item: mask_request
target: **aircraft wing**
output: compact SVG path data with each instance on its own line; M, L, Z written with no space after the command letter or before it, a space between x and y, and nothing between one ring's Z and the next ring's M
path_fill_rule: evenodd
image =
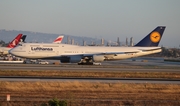
M146 49L138 49L141 51L145 51L143 52L147 51L160 50L162 48L160 47L158 48Z
M85 54L82 56L87 56L87 57L95 55L114 55L115 56L119 54L125 54L134 53L138 53L140 51L133 51L129 52L107 52L99 53L89 54Z
M140 49L136 51L124 52L109 52L97 53L89 54L85 54L82 56L87 56L87 57L95 55L107 55L105 56L110 55L114 55L115 56L119 54L131 54L141 52L147 52L145 51L149 52L147 51L159 50L162 48L160 47L156 48L148 49L150 48L144 49Z

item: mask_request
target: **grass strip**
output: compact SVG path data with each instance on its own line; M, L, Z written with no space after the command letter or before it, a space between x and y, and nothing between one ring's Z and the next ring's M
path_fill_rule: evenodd
M0 76L33 76L50 77L91 77L96 78L94 77L102 78L106 77L121 78L159 78L176 79L180 79L180 73L176 72L136 72L120 71L122 72L117 71L113 71L109 72L105 71L73 71L63 71L57 70L59 71L51 70L43 70L45 71L39 70L29 70L23 71L5 70L0 70Z

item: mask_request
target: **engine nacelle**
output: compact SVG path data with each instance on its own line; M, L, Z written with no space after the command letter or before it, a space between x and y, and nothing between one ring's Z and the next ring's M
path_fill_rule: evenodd
M105 57L102 55L93 55L93 61L96 62L100 62L104 61Z

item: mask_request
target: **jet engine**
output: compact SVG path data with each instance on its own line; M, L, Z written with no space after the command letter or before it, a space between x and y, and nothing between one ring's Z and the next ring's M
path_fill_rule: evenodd
M105 57L102 55L93 55L93 61L96 62L100 62L104 61Z

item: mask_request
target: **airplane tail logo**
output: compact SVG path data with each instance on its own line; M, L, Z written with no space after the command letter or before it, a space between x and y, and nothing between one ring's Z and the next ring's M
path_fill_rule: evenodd
M152 32L150 36L151 41L155 43L159 42L161 38L161 34L160 36L159 32Z
M26 36L28 35L23 35L20 40L21 42L25 42Z
M158 46L159 43L162 37L164 31L166 27L164 26L159 26L156 28L144 38L138 43L134 46L147 47L153 47Z
M61 43L63 39L64 36L58 36L54 41L53 43Z
M8 45L7 47L9 48L13 48L19 43L22 36L22 34L18 34L20 35L16 36L16 38L11 41Z

